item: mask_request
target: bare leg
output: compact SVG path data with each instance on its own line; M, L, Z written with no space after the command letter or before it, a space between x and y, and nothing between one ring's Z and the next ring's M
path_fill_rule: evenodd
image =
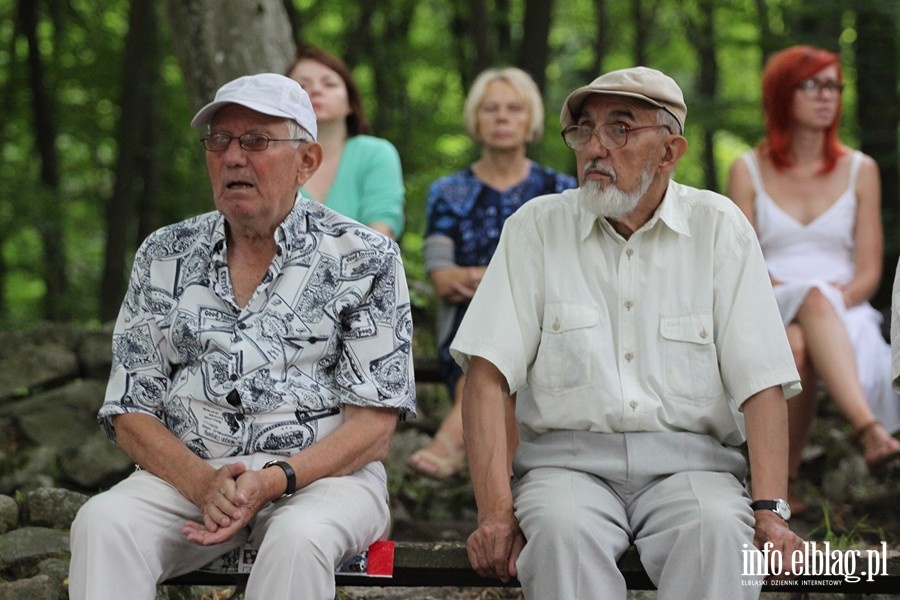
M855 355L842 321L826 298L816 289L812 289L797 314L796 322L802 330L808 355L817 374L821 378L834 402L856 433L866 429L860 441L866 459L870 462L894 449L900 448L900 443L889 436L883 427L867 427L876 420L869 406L858 378Z
M817 381L808 355L803 331L798 324L792 323L787 328L787 335L794 357L795 363L799 373L802 391L787 402L789 439L788 474L789 478L788 499L793 514L798 516L808 511L808 505L797 493L796 484L800 477L803 451L808 444L813 423L817 414L818 404Z
M455 385L453 404L450 410L441 423L434 437L427 446L411 455L408 460L409 466L421 473L437 479L448 479L461 470L464 465L464 450L462 412L462 393L466 376L462 376Z
M434 438L424 449L426 453L418 452L410 456L409 463L418 471L442 479L450 476L463 467L464 451L462 412L462 396L466 376L462 376L456 384L453 405L441 424ZM505 412L509 474L512 475L512 458L519 441L517 425L515 419L515 395L506 400ZM440 465L434 464L434 457L448 461ZM443 476L451 467L458 464L451 473Z

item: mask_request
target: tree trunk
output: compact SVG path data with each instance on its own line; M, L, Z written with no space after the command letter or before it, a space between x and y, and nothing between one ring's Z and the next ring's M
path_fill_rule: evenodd
M240 76L265 72L282 73L293 58L295 50L290 21L281 0L165 0L167 22L171 31L174 51L182 70L183 78L193 106L197 108L212 100L217 89L223 84Z
M37 152L41 159L40 180L45 192L38 197L43 207L37 212L36 227L40 233L44 251L44 313L47 320L62 321L69 317L66 300L69 287L67 276L67 260L64 243L64 230L63 226L65 209L60 194L60 170L56 144L58 130L55 102L46 81L45 67L38 38L39 0L20 0L19 7L22 32L28 43L29 82L31 91Z
M469 24L475 47L475 60L476 74L488 68L495 66L496 56L494 42L494 30L491 26L492 22L489 9L485 0L470 0L468 4L470 10L469 17Z
M518 65L532 76L539 89L544 89L546 82L546 70L549 53L549 35L552 7L552 0L526 0L523 30L523 36L519 52Z
M106 215L106 244L99 305L99 318L104 322L115 319L126 286L126 258L136 238L136 212L142 203L146 212L159 186L159 170L155 144L157 126L153 118L156 112L156 90L160 89L159 75L161 48L156 2L152 0L131 0L128 35L125 40L117 142L118 152L115 182Z
M900 69L900 59L896 35L898 18L896 8L890 8L891 3L869 1L861 5L857 12L856 66L857 76L857 113L861 150L875 159L879 166L882 184L883 212L890 231L896 231L895 227L900 223L900 174L897 161L900 151L898 145L897 132L900 127L900 115L896 86L897 74ZM884 273L884 278L890 279L893 275L893 271ZM889 236L888 241L894 240L896 236Z
M702 156L705 184L706 189L719 190L715 157L715 146L714 141L717 119L705 119L701 116L715 114L715 106L719 76L718 62L716 57L715 0L700 0L695 22L691 22L691 16L686 17L686 28L697 52L699 68L697 83L698 101L694 112L702 117L697 121L702 125L704 142Z
M596 17L597 29L597 36L595 41L594 50L595 51L593 72L589 80L599 77L603 72L603 66L608 50L608 41L611 30L608 20L606 0L594 0L594 8Z

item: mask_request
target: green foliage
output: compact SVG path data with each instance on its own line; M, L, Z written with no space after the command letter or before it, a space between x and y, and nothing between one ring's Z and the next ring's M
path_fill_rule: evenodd
M0 327L25 327L42 318L45 264L41 235L48 214L58 214L63 222L72 314L84 320L96 317L105 243L105 214L115 181L120 99L130 91L120 89L130 3L126 0L72 0L66 3L40 3L39 46L55 108L54 115L32 115L27 44L16 28L17 1L0 5L0 105L5 111L0 146ZM429 184L439 177L468 165L478 151L462 131L461 112L475 52L472 35L457 29L457 12L470 9L458 0L398 0L369 4L345 1L293 0L303 28L297 35L346 58L361 86L375 134L390 139L401 151L407 192L407 231L401 244L416 307L426 312L434 309L422 263L425 200ZM854 44L857 35L854 9L839 0L811 4L794 0L736 0L715 4L714 44L720 82L713 98L702 98L696 90L699 62L690 26L701 15L702 0L659 0L644 5L642 36L638 35L633 2L608 2L602 71L632 65L643 55L647 64L668 72L681 83L687 96L689 149L675 176L684 183L704 186L703 132L714 131L717 181L725 183L730 162L762 138L759 78L765 54L772 48L802 41L840 50L846 66L847 90L842 134L848 143L856 146ZM188 125L192 112L169 40L165 40L161 77L159 149L163 170L154 227L211 209L202 153ZM593 0L555 1L545 85L546 135L528 151L534 159L571 173L575 162L558 137L558 112L567 92L595 77L597 22ZM53 118L58 126L59 185L51 189L42 183L35 134L35 120ZM523 33L524 0L510 0L504 17L498 3L487 2L495 23L508 17L511 48L498 48L504 61L514 57ZM889 226L896 221L892 204L884 222Z
M829 542L831 546L837 549L846 549L866 547L870 541L887 539L883 528L871 526L868 522L868 518L865 514L848 528L839 528L834 526L831 516L831 509L828 502L824 502L822 506L823 510L823 523L808 536L813 539L820 539L825 542Z

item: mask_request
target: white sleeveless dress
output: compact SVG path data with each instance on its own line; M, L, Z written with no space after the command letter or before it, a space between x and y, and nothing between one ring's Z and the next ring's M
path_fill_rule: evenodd
M881 333L882 315L866 302L847 309L844 303L842 293L828 282L848 283L854 277L854 234L857 205L855 190L862 154L857 151L852 157L849 185L833 205L812 222L804 225L783 211L764 190L755 153L749 152L742 157L748 167L756 194L754 205L756 227L760 244L771 276L781 283L774 288L776 298L785 326L791 322L811 289L818 288L832 304L844 323L855 351L858 373L872 412L890 433L900 429L900 397L892 390L891 371L891 350Z

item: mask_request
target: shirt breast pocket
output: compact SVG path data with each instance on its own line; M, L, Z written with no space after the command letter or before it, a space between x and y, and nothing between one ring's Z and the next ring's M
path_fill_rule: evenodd
M699 406L707 405L721 398L724 393L718 366L717 351L714 341L713 319L711 313L701 313L660 318L660 334L662 338L662 348L663 366L667 397L676 400Z
M545 305L544 317L540 344L532 371L531 384L559 394L591 386L593 382L592 357L596 349L599 312L594 306L558 303Z

